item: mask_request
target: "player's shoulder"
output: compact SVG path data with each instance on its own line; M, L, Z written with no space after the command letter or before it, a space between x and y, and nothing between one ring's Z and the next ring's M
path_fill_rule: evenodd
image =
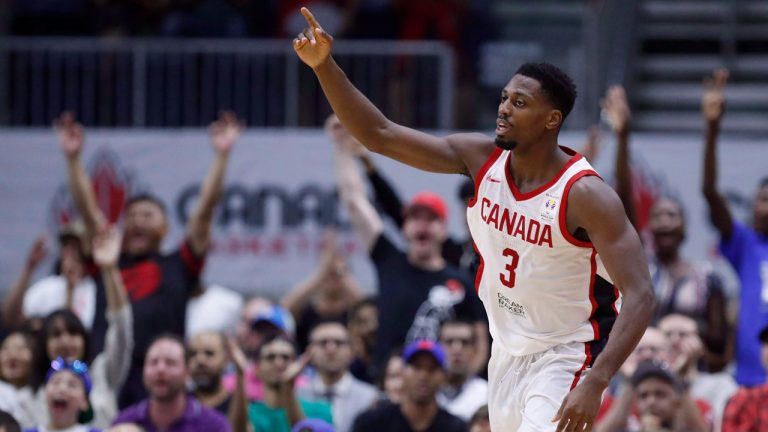
M476 133L457 133L446 136L446 139L449 144L460 156L465 162L473 178L497 148L493 138L485 134L474 132Z
M573 213L584 216L585 219L590 219L594 217L602 217L624 211L623 206L615 190L597 175L582 175L574 181L568 192L568 206L569 214Z

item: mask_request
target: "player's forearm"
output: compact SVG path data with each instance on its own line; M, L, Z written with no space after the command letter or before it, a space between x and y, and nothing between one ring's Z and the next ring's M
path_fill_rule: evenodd
M326 97L339 119L348 130L355 137L368 149L375 152L380 152L381 147L386 146L388 138L387 132L392 124L350 81L331 56L327 61L313 69L320 83Z
M196 207L188 223L187 234L193 250L196 254L201 255L207 250L210 236L210 228L213 217L214 209L222 194L224 178L229 157L229 151L218 151L205 179L203 183L199 199Z
M595 362L585 381L605 389L613 376L619 369L633 350L640 340L652 318L656 307L656 301L651 287L637 287L625 290L621 310L613 326L607 344Z
M76 207L83 220L89 238L101 230L106 224L104 216L98 206L91 182L79 158L75 157L67 157L67 167L70 190Z

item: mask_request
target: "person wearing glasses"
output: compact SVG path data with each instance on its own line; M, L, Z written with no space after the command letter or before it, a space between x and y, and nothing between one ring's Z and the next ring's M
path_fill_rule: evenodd
M378 392L375 387L353 377L349 370L349 366L352 360L352 350L348 330L342 324L330 321L318 324L311 330L309 340L309 350L311 362L317 373L312 379L309 384L298 391L300 398L312 400L325 401L331 405L333 415L334 425L337 432L348 432L351 428L354 419L361 413L369 408L378 399Z
M266 338L257 348L254 361L257 376L264 385L264 397L262 401L253 401L248 408L248 417L255 431L289 432L292 426L306 418L311 418L323 420L329 423L333 422L330 403L323 401L312 401L297 397L294 384L297 377L309 362L309 356L303 355L297 361L295 345L291 340L282 335L278 334Z

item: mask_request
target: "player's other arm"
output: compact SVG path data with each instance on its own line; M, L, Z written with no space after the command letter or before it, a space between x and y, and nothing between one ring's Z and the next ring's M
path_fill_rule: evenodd
M215 157L203 183L199 200L187 224L186 231L188 241L193 253L198 256L204 255L208 248L210 240L210 233L214 208L221 196L227 164L232 147L239 136L243 127L232 112L223 112L217 121L211 124L209 130L213 147L216 153Z
M711 221L719 231L723 238L730 238L732 231L732 217L726 201L717 188L717 140L719 135L721 119L724 113L725 105L724 88L728 78L728 71L723 68L714 72L713 76L705 78L704 82L705 90L702 100L702 114L706 122L705 143L702 190L709 207Z
M434 136L396 124L385 117L382 112L353 85L331 56L333 38L324 31L308 9L301 8L309 27L294 40L293 45L296 52L302 61L313 69L331 106L341 121L358 140L368 149L420 169L431 172L472 174L477 171L493 149L492 141L486 138L484 155L477 155L476 141Z
M383 231L383 221L365 194L363 187L363 180L356 164L354 147L361 145L344 130L337 134L329 133L335 144L335 162L337 185L341 200L350 218L352 224L358 236L370 252Z
M621 310L610 334L606 346L583 381L567 396L554 420L560 422L557 430L580 430L580 426L589 430L594 423L600 404L600 398L611 378L619 369L641 338L655 311L655 303L646 260L639 238L626 216L621 202L615 192L599 178L590 176L581 179L575 183L568 196L567 223L569 229L581 228L585 230L601 258L613 282L623 295L623 302Z
M651 320L655 310L655 300L648 270L648 266L639 237L627 218L621 202L614 191L598 177L585 177L574 184L569 195L568 212L569 226L578 226L586 230L614 284L622 294L623 300L621 311L614 325L606 347L596 361L586 381L590 380L606 385L635 347Z

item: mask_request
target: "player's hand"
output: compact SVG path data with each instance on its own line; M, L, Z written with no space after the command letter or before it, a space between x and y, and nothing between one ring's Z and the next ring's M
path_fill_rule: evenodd
M93 247L92 251L94 260L97 265L101 267L116 266L120 253L122 236L119 230L112 226L110 226L97 234L93 240Z
M585 380L568 394L563 401L560 408L552 421L558 423L556 432L591 431L593 427L601 402L602 391L604 390L591 385Z
M219 152L226 153L230 151L235 142L239 137L244 127L243 123L239 121L233 112L228 111L224 111L219 114L219 119L213 122L209 127L209 131L214 149Z
M716 69L712 76L705 77L703 81L704 85L704 92L701 104L702 115L707 123L716 123L720 121L725 110L725 95L724 91L730 72L726 69Z
M73 112L63 112L54 122L54 128L56 132L61 149L68 158L77 158L82 150L84 139L84 131L82 125L76 122Z
M624 88L619 85L614 85L609 88L605 96L600 103L602 110L601 114L609 124L613 130L618 135L625 135L629 133L631 120L631 113Z
M29 251L25 262L25 266L28 271L34 271L37 267L40 264L47 254L46 245L46 236L43 234L36 238Z
M293 41L293 46L296 53L303 62L312 68L314 68L324 63L330 57L333 41L333 37L324 31L318 22L312 14L306 7L302 7L301 12L307 21L309 27L297 36Z

